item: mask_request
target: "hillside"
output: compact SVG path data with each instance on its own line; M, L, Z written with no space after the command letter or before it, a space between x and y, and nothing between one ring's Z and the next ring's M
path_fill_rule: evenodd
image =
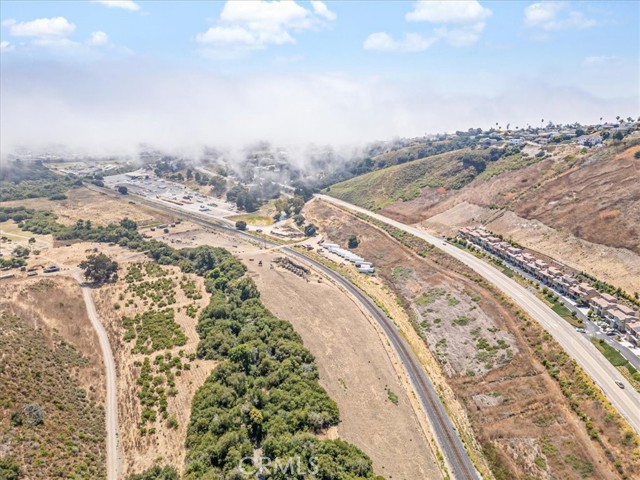
M426 189L436 189L441 195L449 190L459 190L481 175L488 176L495 172L515 169L535 162L540 159L513 150L513 152L493 148L476 150L464 149L432 156L382 169L331 186L326 190L333 196L373 210L379 210L400 201L405 202L420 198Z
M588 150L575 145L556 145L539 148L527 146L520 153L503 156L496 161L490 161L488 150L472 150L473 154L485 159L484 169L464 160L470 151L465 150L429 157L371 173L331 186L328 194L411 224L421 223L441 234L451 235L459 226L484 223L496 232L511 236L519 242L535 235L538 241L525 245L552 255L565 243L579 244L557 258L579 269L589 270L620 286L636 292L639 288L636 267L640 269L640 208L639 159L634 156L640 150L638 139L629 138L624 142ZM575 252L592 250L601 247L602 264L589 264L594 259L578 258ZM542 247L538 244L543 240L547 243Z
M0 357L0 445L2 456L16 461L23 479L58 478L70 478L91 480L105 478L104 420L102 362L97 344L97 339L91 328L79 287L73 280L58 278L44 280L26 279L4 284L0 300Z

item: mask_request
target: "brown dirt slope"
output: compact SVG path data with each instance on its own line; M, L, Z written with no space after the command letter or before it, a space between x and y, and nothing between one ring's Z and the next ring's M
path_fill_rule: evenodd
M634 153L640 151L640 147L634 147L602 160L587 162L583 165L550 181L541 188L532 191L518 200L514 207L516 213L526 218L539 220L548 225L558 229L570 231L573 235L591 242L624 248L640 253L640 159L634 158Z
M438 361L457 397L464 405L474 431L495 474L501 478L618 478L599 443L591 439L584 424L571 409L558 383L552 377L532 348L532 343L540 344L541 354L546 354L569 372L572 366L535 324L525 324L489 291L457 272L457 266L428 253L422 258L400 245L385 233L325 203L317 201L307 205L305 215L320 227L330 241L345 244L351 234L356 233L361 242L357 253L375 262L377 273L400 298L416 320L415 327ZM581 398L581 405L590 418L596 418L604 433L619 441L615 422L602 423L603 411L588 398ZM624 455L618 446L614 451L615 455Z
M497 209L496 214L504 207L527 219L534 219L558 230L569 232L579 238L595 243L630 250L640 254L640 160L633 157L640 147L607 147L603 150L582 154L570 146L562 146L546 159L529 166L489 177L481 175L462 190L445 192L434 188L424 188L419 198L406 202L397 201L380 212L405 223L417 223L442 213L463 202L475 205Z
M25 480L33 479L70 477L89 480L106 478L106 471L103 371L97 340L89 322L79 286L68 278L3 280L0 302L0 455L16 459ZM42 423L32 424L34 417L27 413L28 409L42 410Z

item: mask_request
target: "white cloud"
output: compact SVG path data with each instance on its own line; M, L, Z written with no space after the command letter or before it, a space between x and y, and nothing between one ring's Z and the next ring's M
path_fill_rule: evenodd
M417 52L424 51L438 41L443 41L455 47L464 47L474 44L480 39L485 28L485 20L492 15L492 11L484 7L476 0L445 1L419 0L414 3L413 10L405 14L405 19L410 22L425 22L437 25L428 36L414 33L405 34L402 40L395 40L388 33L380 32L371 34L364 42L364 49L388 52Z
M365 41L363 47L366 50L382 52L419 52L427 49L437 40L433 38L426 38L419 34L411 33L405 34L403 38L398 41L385 32L377 32L369 35Z
M98 3L106 6L112 8L116 8L123 9L131 11L139 11L140 7L135 1L131 0L93 0L93 3Z
M316 14L326 19L326 20L333 21L337 18L335 13L330 11L324 2L317 0L311 0L311 4L313 9Z
M10 35L15 36L40 37L64 37L69 35L75 31L75 25L63 17L54 17L50 18L41 18L25 22L18 22L12 18L2 22L2 26L8 28Z
M312 2L312 10L307 9L292 1L276 1L272 2L256 0L246 1L228 1L223 8L217 25L210 27L206 32L197 34L195 38L198 43L213 49L215 53L228 56L249 51L264 49L271 45L295 44L293 33L319 29L326 25L337 17L329 10L323 2L318 1ZM219 47L226 47L225 51L216 51Z
M446 41L451 45L457 47L463 47L471 45L477 42L480 38L484 30L485 26L484 22L480 22L459 28L449 28L445 26L435 29L434 32L438 38L444 39Z
M405 15L406 21L422 21L434 23L473 23L481 21L491 16L492 12L490 9L484 7L476 0L439 1L431 0L420 0L415 2L413 10Z
M50 55L54 58L72 57L82 59L97 58L108 51L117 55L128 55L132 52L125 47L119 47L110 43L108 35L104 32L99 30L92 32L85 41L74 40L72 34L76 31L76 26L63 17L55 17L51 18L41 18L30 21L18 22L12 18L2 22L2 26L8 30L9 35L16 37L28 37L27 40L18 43L2 42L2 51L14 50L18 53L32 54L39 52ZM97 48L106 46L110 48Z
M96 31L91 33L89 40L87 42L88 45L93 46L103 46L109 43L109 37L105 32L101 31Z
M555 31L575 29L583 29L592 27L598 24L596 20L589 18L582 12L575 10L571 10L569 2L548 1L543 2L534 3L526 7L524 11L524 22L527 27L541 29L545 31Z
M0 51L9 51L14 49L14 47L10 42L6 41L0 41Z

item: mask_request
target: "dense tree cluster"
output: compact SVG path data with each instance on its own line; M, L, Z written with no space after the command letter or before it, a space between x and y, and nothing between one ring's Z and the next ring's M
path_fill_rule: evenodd
M17 268L25 266L27 262L22 258L11 257L7 258L1 258L0 256L0 268Z
M68 176L61 176L52 172L43 165L41 161L30 162L25 162L20 160L16 160L7 165L3 165L0 169L0 201L20 200L29 198L50 197L54 200L63 199L58 197L70 188L77 186L82 185L82 181Z
M264 453L274 460L281 458L284 464L291 457L299 457L305 466L317 462L318 478L337 479L374 478L370 459L354 446L342 441L321 441L314 435L339 421L338 407L318 383L318 372L314 359L290 324L273 316L260 302L259 293L252 279L244 276L244 267L234 259L238 268L221 268L217 265L205 275L207 289L211 294L210 305L202 312L197 329L201 339L197 353L200 358L215 359L222 362L194 396L191 421L187 437L188 456L186 478L193 479L236 472L243 457L252 457L255 446L262 446ZM271 478L292 478L276 473Z
M144 471L143 473L131 475L126 480L179 480L179 475L175 468L169 466L163 467L158 466L154 466Z
M293 215L299 215L305 203L305 199L301 196L297 195L293 197L289 197L279 198L275 200L274 205L276 212L274 217L277 221L280 217L283 211L287 217Z
M243 209L248 212L254 212L260 207L261 203L260 199L255 194L244 187L237 185L227 191L227 201L231 203L235 203L239 209Z

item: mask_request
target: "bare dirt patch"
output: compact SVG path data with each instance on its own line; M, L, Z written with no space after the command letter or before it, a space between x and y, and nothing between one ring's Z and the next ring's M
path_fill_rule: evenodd
M126 196L119 197L109 195L86 188L76 188L70 190L66 193L68 200L54 201L42 198L19 200L0 203L3 206L22 206L35 209L52 211L58 216L58 222L69 226L80 220L90 220L95 224L106 224L119 221L123 218L127 217L142 224L155 223L165 223L171 221L171 217L159 212L134 203L132 199Z
M584 425L568 407L567 402L558 385L535 357L523 335L517 318L488 292L465 277L431 260L428 253L424 259L411 253L385 233L325 203L315 201L308 205L305 214L319 225L330 241L345 244L348 237L355 229L361 242L357 252L366 258L375 258L377 274L403 299L406 308L423 310L430 315L427 319L418 318L418 330L444 369L456 352L442 351L437 342L452 342L453 335L464 348L474 347L474 360L482 358L483 369L460 372L464 363L455 360L456 367L448 372L449 384L465 407L475 434L482 444L485 454L495 469L503 468L507 478L522 478L527 475L542 479L550 472L558 478L581 478L587 469L593 478L616 478L602 452L589 437ZM548 437L554 439L543 461L529 455L513 454L524 450L518 445L535 444L540 450ZM436 338L428 336L437 330L433 325L436 314L449 332ZM459 322L461 305L468 310L475 302L477 309L467 311L469 319ZM486 351L505 356L489 365ZM431 302L427 298L435 288L446 292ZM502 398L500 402L477 401L496 394ZM476 335L472 324L487 322ZM541 422L540 416L550 415L554 422ZM424 331L423 320L431 322L429 333ZM500 348L499 339L505 343L505 348ZM567 461L568 456L576 462ZM510 350L511 358L505 353ZM480 342L481 335L486 342Z

